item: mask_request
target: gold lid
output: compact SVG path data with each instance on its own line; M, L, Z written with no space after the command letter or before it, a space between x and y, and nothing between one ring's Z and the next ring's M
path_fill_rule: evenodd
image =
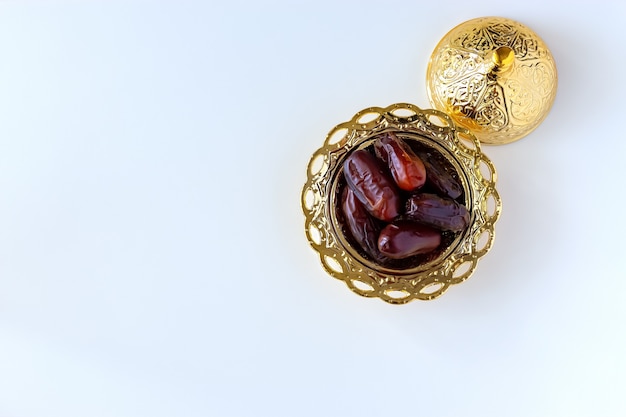
M483 17L462 23L446 34L436 47L430 59L427 72L428 93L432 106L450 115L456 122L472 131L480 141L491 144L505 144L520 139L536 128L547 115L555 98L557 86L557 71L552 55L543 41L530 29L516 21L499 17Z

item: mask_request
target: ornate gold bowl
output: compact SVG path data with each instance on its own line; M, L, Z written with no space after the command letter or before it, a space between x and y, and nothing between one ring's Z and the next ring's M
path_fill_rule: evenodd
M306 235L313 249L318 252L323 267L332 276L344 282L353 292L366 297L378 297L391 304L403 304L415 299L428 300L440 296L452 285L462 282L472 274L480 258L490 250L494 236L494 224L500 215L501 201L495 187L496 173L493 164L480 150L480 143L469 130L454 123L451 117L437 110L423 110L412 104L399 103L384 108L372 107L359 112L349 121L340 124L330 131L322 147L313 154L307 169L307 179L301 196ZM406 141L418 141L440 153L456 170L463 186L466 206L470 213L470 226L459 234L437 257L417 266L404 269L389 269L361 256L345 236L337 216L338 188L343 172L343 162L352 151L369 146L378 134L393 130Z

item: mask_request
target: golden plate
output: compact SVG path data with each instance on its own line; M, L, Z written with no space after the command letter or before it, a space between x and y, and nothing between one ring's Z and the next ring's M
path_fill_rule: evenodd
M349 121L338 125L330 131L322 147L313 154L307 169L307 179L301 195L302 208L305 216L305 233L313 249L318 252L323 267L332 276L342 281L354 292L365 297L378 297L391 304L405 304L415 299L430 300L440 296L452 285L462 282L473 273L479 259L490 250L494 236L494 224L501 213L501 201L495 187L496 172L492 163L481 151L479 142L469 130L456 125L448 115L436 110L423 110L413 104L399 103L384 108L371 107L359 112ZM336 215L338 183L342 176L344 161L351 152L370 145L379 133L395 130L404 140L417 140L441 153L458 172L464 191L466 206L470 213L470 225L439 256L422 265L402 270L385 268L361 256L344 235Z

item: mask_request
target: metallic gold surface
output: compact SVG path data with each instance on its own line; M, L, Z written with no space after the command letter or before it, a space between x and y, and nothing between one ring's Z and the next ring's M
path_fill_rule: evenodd
M557 70L552 56L545 43L529 28L512 20L499 17L486 17L471 20L461 24L444 36L433 52L427 69L427 84L429 97L433 107L451 115L457 123L470 129L482 142L492 144L504 144L520 139L536 128L547 115L555 98L557 87Z
M378 297L391 304L403 304L415 299L428 300L438 297L452 285L462 282L472 274L479 259L490 250L494 236L494 224L500 215L501 207L500 198L495 188L496 173L491 161L481 153L479 141L465 128L457 126L449 116L436 110L423 110L414 105L401 103L384 108L372 107L359 112L349 121L338 125L329 133L322 147L313 154L307 170L307 179L301 195L302 207L305 217L305 233L312 247L318 254L324 268L330 275L346 283L351 290L364 297ZM437 258L423 265L405 270L386 269L364 258L353 248L344 236L336 215L338 182L341 177L343 162L352 151L370 145L378 134L392 130L406 141L414 140L419 141L439 151L458 171L466 197L465 203L471 215L469 227Z

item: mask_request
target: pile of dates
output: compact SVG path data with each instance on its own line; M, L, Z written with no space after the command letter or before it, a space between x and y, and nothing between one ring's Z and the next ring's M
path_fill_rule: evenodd
M340 205L338 211L346 233L367 257L384 266L412 266L431 259L451 243L456 235L467 228L470 218L467 208L463 205L464 193L456 173L441 154L417 141L411 141L413 148L393 132L387 132L377 137L372 146L352 153L344 162L343 171L345 182L340 189ZM406 259L414 261L407 264Z

